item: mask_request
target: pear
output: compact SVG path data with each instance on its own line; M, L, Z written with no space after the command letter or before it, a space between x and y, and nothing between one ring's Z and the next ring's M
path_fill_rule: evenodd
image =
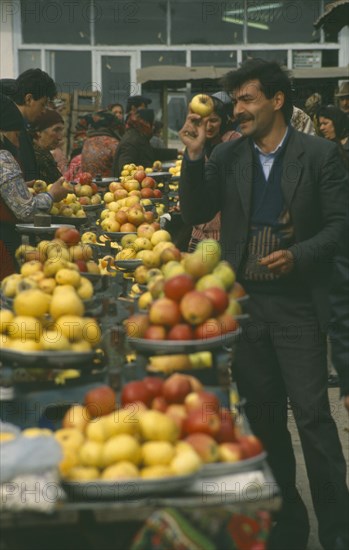
M41 317L48 313L50 306L51 297L47 294L37 289L30 289L19 293L14 299L13 308L16 315L26 315L36 317Z
M74 315L82 317L84 313L84 307L83 303L77 294L74 289L68 290L70 285L65 285L62 289L58 291L56 289L52 297L49 311L51 315L51 317L55 320L64 315Z

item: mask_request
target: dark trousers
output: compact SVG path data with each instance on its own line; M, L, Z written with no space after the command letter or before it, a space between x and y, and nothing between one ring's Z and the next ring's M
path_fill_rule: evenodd
M261 438L268 453L271 467L282 492L286 517L291 521L292 515L297 518L297 510L303 506L296 488L295 458L290 435L287 426L287 397L290 402L297 426L304 455L313 502L319 525L319 538L324 548L330 548L336 535L346 533L348 529L349 507L349 496L346 484L346 466L336 426L330 412L327 387L326 336L320 330L311 301L304 297L258 294L253 294L247 307L250 318L238 347L233 375L238 385L240 395L247 399L246 412L254 433ZM300 515L305 525L308 521L304 513Z

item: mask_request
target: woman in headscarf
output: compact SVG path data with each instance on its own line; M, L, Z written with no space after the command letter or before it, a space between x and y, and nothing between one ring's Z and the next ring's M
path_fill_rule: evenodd
M38 179L42 179L48 184L52 183L62 176L62 175L51 152L53 150L59 145L63 138L64 130L64 121L60 114L56 111L51 109L47 109L38 120L35 125L33 138L34 148L38 172Z
M1 224L0 255L0 281L6 276L16 271L14 260L15 249L20 245L20 238L15 228L17 221L32 221L34 214L40 212L49 212L53 202L57 202L64 198L68 192L63 186L64 178L61 178L52 185L48 193L41 193L35 196L30 193L27 185L23 178L21 168L15 158L19 145L19 135L23 127L23 117L14 103L6 96L0 93L0 131L6 138L10 146L6 150L0 140L0 220Z
M317 114L317 119L318 117L320 131L324 138L337 143L338 145L341 156L348 170L349 170L349 120L346 114L336 107L332 106L326 106L320 108Z
M87 117L88 123L88 127L87 136L82 149L81 166L82 172L89 172L94 178L98 175L109 178L112 174L112 169L114 156L124 131L124 126L122 121L114 114L108 111L99 111Z

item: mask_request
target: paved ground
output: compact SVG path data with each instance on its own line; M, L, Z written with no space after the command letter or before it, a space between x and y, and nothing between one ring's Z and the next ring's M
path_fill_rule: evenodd
M317 534L317 522L312 505L309 486L306 473L303 455L297 430L293 419L291 415L289 424L293 439L297 462L297 483L301 491L303 498L308 509L311 525L310 540L309 538L308 550L322 550ZM339 390L336 388L329 388L332 413L337 425L348 467L347 478L349 484L349 433L344 429L349 427L349 417L341 401L338 400Z

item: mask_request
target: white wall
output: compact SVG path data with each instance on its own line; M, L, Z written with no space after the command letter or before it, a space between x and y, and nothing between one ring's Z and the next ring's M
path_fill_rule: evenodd
M340 46L339 55L339 66L341 67L345 67L349 65L349 26L344 26L341 30L338 35L338 41Z
M13 13L14 7L16 7L14 2L9 2L0 0L0 77L11 78L16 77L15 72L14 46L13 33Z

